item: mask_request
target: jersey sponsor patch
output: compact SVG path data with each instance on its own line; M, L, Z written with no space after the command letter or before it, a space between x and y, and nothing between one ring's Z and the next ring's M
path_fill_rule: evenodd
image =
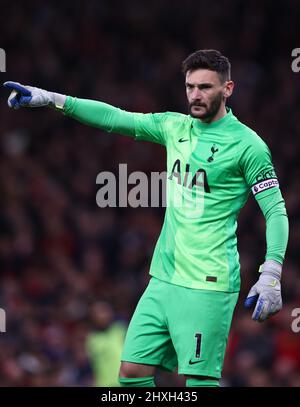
M277 178L268 178L270 179L265 179L261 181L258 182L251 187L253 194L254 195L255 195L261 192L275 187L279 187L279 183Z

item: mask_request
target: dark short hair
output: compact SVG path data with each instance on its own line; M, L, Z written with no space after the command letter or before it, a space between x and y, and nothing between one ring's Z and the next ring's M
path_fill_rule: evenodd
M219 51L211 49L206 50L199 50L191 54L183 61L182 66L182 70L185 76L188 71L192 71L198 69L206 69L217 72L222 82L225 82L226 80L230 80L231 72L231 65L227 57L223 56Z

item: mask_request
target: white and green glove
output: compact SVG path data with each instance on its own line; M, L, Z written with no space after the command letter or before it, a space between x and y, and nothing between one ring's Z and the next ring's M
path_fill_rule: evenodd
M245 308L249 308L256 304L252 315L252 319L259 322L262 322L282 309L281 285L280 283L282 268L281 264L272 260L266 260L264 264L260 267L259 271L261 274L258 281L256 283L250 290L248 295L244 303Z
M14 82L4 82L5 87L11 90L11 93L8 99L8 105L10 108L19 109L20 106L25 107L37 107L48 106L53 107L60 110L63 109L66 99L66 95L56 93L47 91L39 88L28 86L21 85L20 83Z

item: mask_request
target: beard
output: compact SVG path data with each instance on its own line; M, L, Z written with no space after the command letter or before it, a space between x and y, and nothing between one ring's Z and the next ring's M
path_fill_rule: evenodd
M223 101L223 96L221 92L210 102L210 104L209 105L202 103L198 101L197 100L189 104L189 114L193 117L201 120L204 121L210 122L218 112ZM193 107L196 106L203 108L199 110L193 112Z

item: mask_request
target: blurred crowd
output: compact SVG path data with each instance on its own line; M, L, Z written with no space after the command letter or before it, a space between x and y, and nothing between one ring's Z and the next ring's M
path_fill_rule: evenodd
M292 331L292 310L300 307L299 241L300 237L300 198L298 187L300 140L298 127L300 76L291 70L291 50L300 45L297 34L299 1L287 0L284 6L272 1L250 2L230 0L225 3L207 1L153 0L149 2L117 0L14 2L2 0L1 7L10 18L0 17L0 45L7 53L7 73L1 73L1 81L12 80L79 97L101 100L130 111L147 112L172 111L187 112L181 63L194 49L217 48L232 62L232 77L236 84L234 94L228 103L237 117L260 134L270 147L290 219L290 236L282 283L284 309L264 324L253 323L250 311L243 309L243 300L258 276L257 269L265 258L265 221L253 196L241 212L238 231L242 286L229 339L222 380L222 386L300 386L300 334ZM50 109L10 111L6 105L7 93L3 88L0 97L0 305L6 312L6 332L0 333L0 386L116 386L118 361L126 328L137 302L148 282L149 263L163 220L164 208L99 208L96 203L96 176L101 171L118 172L119 163L127 163L129 171L165 171L165 151L160 146L88 128ZM184 379L175 374L159 373L157 383L164 386L182 386Z

